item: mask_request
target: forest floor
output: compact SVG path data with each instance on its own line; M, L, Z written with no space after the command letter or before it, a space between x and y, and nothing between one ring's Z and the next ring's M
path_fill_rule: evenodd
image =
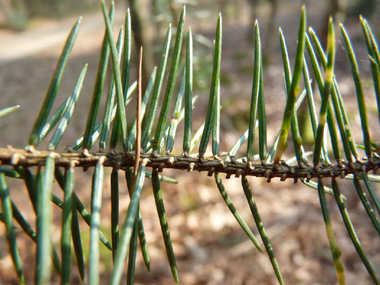
M273 284L277 282L267 255L258 252L234 219L221 197L213 179L205 174L165 170L163 174L176 179L180 184L161 184L181 284L224 284L228 285ZM298 182L273 180L268 184L264 178L250 178L249 181L263 221L270 239L286 284L337 284L336 277L319 203L318 192ZM0 146L24 147L43 100L65 38L76 19L72 17L58 21L33 22L29 30L20 34L0 31L0 108L20 104L20 109L0 120ZM231 5L224 9L221 96L221 150L228 150L248 127L249 111L252 83L253 47L247 36L251 29L249 8L243 0L238 8ZM88 62L89 67L76 111L61 143L62 149L83 134L104 31L102 14L98 11L83 16L83 24L62 82L54 109L69 95L82 68ZM147 273L139 253L137 257L135 284L175 284L168 265L150 182L148 178L142 195L141 208L151 261L151 274ZM272 145L280 126L285 104L281 57L277 36L275 36L268 63L264 68L266 109L268 126L268 146ZM376 232L366 214L351 181L343 180L338 183L347 199L346 205L364 250L373 264L376 272L380 275L380 243ZM342 259L348 284L373 284L347 234L334 198L328 198L336 241L343 254ZM372 140L380 141L376 104L366 49L359 20L355 18L344 21L358 55L370 118ZM360 120L347 55L341 44L337 46L336 77L347 108L356 143L362 144ZM195 42L197 83L193 94L199 96L194 109L194 131L203 123L207 107L212 50ZM281 1L275 25L281 26L287 40L290 57L294 58L301 1ZM213 42L219 6L207 0L202 19L198 10L189 6L186 25L192 27L193 33ZM238 178L223 181L232 201L262 245ZM28 284L32 284L34 279L35 245L22 231L16 231ZM0 251L4 257L0 261L0 285L18 284L7 247L4 228L0 226ZM31 225L36 221L23 182L9 180L11 196ZM76 191L89 210L92 169L86 172L76 171ZM308 1L308 25L319 31L326 7L319 1ZM101 228L108 237L110 230L110 183L107 177L104 184ZM101 245L101 284L107 284L112 263L111 252ZM259 20L263 42L267 35L269 6L263 2L255 13ZM120 172L120 201L121 221L125 215L129 201L124 178ZM61 211L54 206L54 224L53 241L59 252ZM119 5L116 10L115 28L122 26L126 7ZM82 223L82 239L86 255L89 250L89 228ZM175 154L181 153L183 127L180 123ZM81 284L73 257L72 284ZM55 186L53 192L62 198L62 192ZM59 284L57 276L53 273L52 284ZM285 158L293 157L290 146ZM101 106L99 118L103 115L104 99ZM44 150L49 139L38 147ZM136 52L131 55L135 66ZM380 186L373 185L379 195ZM111 173L107 168L106 177ZM135 79L133 68L131 75ZM306 145L306 151L312 150Z

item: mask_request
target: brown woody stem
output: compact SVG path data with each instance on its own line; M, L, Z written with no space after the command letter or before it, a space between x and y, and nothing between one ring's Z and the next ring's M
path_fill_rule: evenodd
M343 178L349 174L357 174L361 172L377 171L380 167L380 158L376 155L372 157L369 161L358 161L349 164L345 163L341 163L338 165L322 165L316 169L312 166L301 165L302 167L297 165L291 166L282 161L280 164L270 164L264 165L260 163L248 167L247 163L233 162L228 162L218 159L202 159L190 157L144 153L139 157L146 160L146 166L161 171L165 169L173 169L204 172L208 172L209 177L215 173L225 173L227 178L245 176L266 177L269 183L272 178L279 178L283 181L289 178L294 179L296 183L298 179L303 178L310 180L314 178L335 177L339 177ZM76 166L85 168L94 167L98 161L100 157L105 156L104 167L133 167L135 163L135 152L117 153L101 153L63 152L59 153L57 152L17 149L10 147L7 148L0 148L0 164L5 165L22 166L27 167L44 165L46 160L47 156L53 154L56 166L66 167L75 161Z

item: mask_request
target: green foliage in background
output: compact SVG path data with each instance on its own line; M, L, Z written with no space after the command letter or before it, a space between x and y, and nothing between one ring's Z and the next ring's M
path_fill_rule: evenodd
M380 202L371 183L380 181L379 176L367 174L372 170L376 173L380 166L379 147L371 139L365 100L356 58L349 36L343 25L339 26L353 75L362 130L362 139L354 138L334 73L336 46L335 26L330 17L326 53L312 29L307 30L306 9L302 7L298 36L296 57L293 68L289 60L284 33L279 32L284 72L285 93L287 98L281 127L273 146L267 145L267 129L261 42L259 23L255 22L253 81L249 125L230 151L222 152L219 147L220 131L220 77L222 46L222 15L218 17L213 51L213 66L208 105L204 123L197 131L192 129L192 111L196 99L193 95L193 80L197 71L193 66L193 38L191 30L185 31L185 7L180 15L173 47L171 51L172 30L169 24L158 67L153 68L146 90L141 90L142 49L140 53L137 82L130 83L131 65L131 18L129 10L117 40L113 37L112 28L114 5L108 10L102 0L102 8L106 27L93 94L84 135L62 152L55 152L71 118L81 91L88 65L83 67L72 93L53 115L51 112L64 71L80 27L81 19L74 25L65 45L25 149L0 148L0 191L1 205L0 220L5 224L10 253L21 284L26 282L14 228L16 222L36 244L36 257L35 284L48 284L53 268L61 278L61 284L70 284L70 261L73 253L76 258L78 270L83 282L99 284L99 271L100 247L104 246L112 251L112 271L109 284L120 284L126 260L128 264L126 275L128 284L133 284L138 240L146 267L150 272L150 260L140 208L140 199L145 179L152 179L153 192L170 268L176 283L180 280L166 216L161 182L178 183L174 180L158 174L167 168L188 171L196 170L215 177L216 184L227 206L258 251L268 255L279 284L284 283L278 262L262 221L247 176L264 177L269 183L272 178L293 179L318 190L319 200L339 284L345 284L344 266L340 258L342 254L335 239L325 194L334 196L347 231L358 254L375 284L380 284L373 266L363 250L345 206L345 197L341 194L338 180L347 178L352 179L359 197L376 231L380 235ZM263 244L263 249L232 203L223 184L221 173L239 178ZM366 42L377 102L377 109L380 110L380 57L377 41L366 19L361 18L362 29ZM25 219L18 203L10 198L7 179L23 179L36 216L36 227L31 226ZM101 231L100 222L103 184L105 177L104 167L111 167L111 239L107 239ZM94 167L91 194L91 209L86 209L75 193L75 169L79 167L86 169ZM297 119L298 108L303 100L307 101L315 142L311 153L305 153ZM59 256L52 242L52 202L62 208L61 247ZM130 201L125 220L120 222L118 175L124 172L130 195ZM84 259L79 214L90 227L90 254L86 265ZM109 57L111 64L112 72L103 118L97 122L100 101L105 84ZM127 124L125 107L130 108L131 95L137 92L136 117L132 124ZM47 151L36 150L37 146L55 128ZM64 192L64 202L52 193L52 185L55 180ZM183 141L183 154L172 155L174 141ZM288 161L282 160L289 143L294 151L294 158ZM318 98L314 95L309 74L313 74L320 94ZM176 137L177 125L184 122L184 138ZM245 157L235 158L236 153L246 141ZM16 106L0 110L0 117L16 110ZM324 186L323 178L331 180L332 189ZM358 149L364 150L366 157L359 160ZM101 152L91 150L98 141ZM182 64L180 54L184 48L186 56ZM206 153L211 138L212 154ZM327 139L331 140L332 154L328 150ZM119 143L123 149L122 154L115 151ZM258 141L259 151L255 152L254 141ZM158 109L161 93L163 93L162 106ZM316 101L320 101L320 111L316 111ZM355 140L363 141L363 145L355 145ZM304 91L299 88L302 79L304 83ZM312 155L312 162L308 160L307 155ZM175 108L171 114L172 100Z

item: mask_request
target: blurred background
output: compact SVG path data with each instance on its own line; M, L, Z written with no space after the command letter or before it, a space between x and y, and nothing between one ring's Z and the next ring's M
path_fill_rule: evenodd
M285 105L282 62L278 39L278 27L282 28L286 38L290 57L293 65L301 6L306 3L308 22L325 45L328 16L332 15L348 29L358 59L369 112L372 139L378 143L380 136L369 62L358 16L366 16L374 31L378 34L380 0L307 0L218 0L117 0L115 4L115 38L129 6L131 12L135 46L144 45L144 85L148 82L152 69L158 64L164 37L169 23L174 24L173 38L182 6L186 4L186 29L191 26L194 37L194 94L199 96L193 112L193 132L197 130L205 120L212 69L212 43L219 11L223 16L223 37L221 87L221 150L228 151L248 126L253 68L253 28L255 19L259 20L264 59L265 96L268 127L268 145L271 146L280 127ZM18 110L0 120L0 146L24 147L42 103L58 58L69 31L79 16L83 17L80 31L65 73L53 111L70 95L79 73L85 64L89 65L83 89L71 122L60 145L62 150L83 134L90 104L104 30L104 22L98 0L0 0L0 108L21 104ZM213 179L202 173L184 173L165 170L163 174L178 179L179 184L162 184L164 198L181 284L277 284L267 255L258 253L238 225L221 198ZM335 273L319 203L317 192L299 183L273 181L269 183L260 178L250 178L251 187L279 263L286 284L337 284ZM174 284L167 261L151 188L150 181L146 180L141 207L151 260L151 275L147 273L139 253L137 259L135 284ZM365 251L380 276L380 243L351 182L340 181L350 215ZM347 284L372 284L346 232L333 197L328 197L337 243L343 253L342 259L346 270ZM346 51L338 41L335 73L347 108L356 143L362 144L361 129L352 79ZM238 178L224 181L231 199L254 233L258 234ZM0 225L0 284L17 284L5 238L4 228ZM17 233L27 278L31 284L34 277L34 244L20 229ZM11 196L30 223L34 224L34 215L23 184L19 181L10 181ZM85 172L77 169L75 191L89 209L92 169ZM101 227L104 233L109 236L110 228L110 212L109 179L105 178ZM111 252L101 245L101 275L106 285L112 267ZM306 150L311 150L311 127L304 110L299 115ZM120 210L123 221L129 201L124 178L120 173ZM61 211L53 205L55 229L52 240L59 251ZM88 254L89 228L82 223L84 251ZM181 154L183 124L179 125L175 154ZM137 53L135 47L132 51L131 82L135 80ZM72 284L80 283L73 256ZM133 119L135 106L132 100L127 113ZM105 93L99 113L99 119L103 116ZM61 190L56 186L55 194L62 198ZM49 138L38 148L46 149ZM292 157L293 151L290 146L286 158ZM52 284L59 283L53 273ZM379 186L373 185L379 194Z

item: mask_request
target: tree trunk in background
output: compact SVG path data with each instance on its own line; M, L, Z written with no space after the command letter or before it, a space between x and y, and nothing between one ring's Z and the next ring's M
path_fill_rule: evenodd
M263 64L266 65L270 63L271 53L273 48L273 44L277 34L276 31L276 20L278 12L279 2L278 0L269 0L270 10L269 21L268 19L266 33L263 46ZM254 39L254 28L255 22L257 18L257 8L260 4L258 0L249 0L248 3L250 7L251 14L248 32L248 38L252 43Z
M156 35L158 35L162 33L163 27L163 20L162 22L160 18L159 20L159 15L160 15L164 12L164 8L161 1L159 0L152 0L152 16L156 18L154 19L157 19L155 27L156 33Z
M259 4L259 1L257 0L250 0L246 1L248 2L250 9L250 14L251 12L250 19L248 33L248 35L247 35L250 42L253 42L254 40L254 28L255 20L257 19L257 15L256 11Z
M58 1L56 0L23 0L26 7L27 12L29 16L30 17L47 16L51 16L57 13L58 13L57 8Z
M169 6L172 16L172 24L175 26L177 26L180 15L180 14L177 7L175 2L174 0L170 0L170 4Z
M131 23L134 40L136 51L139 51L141 46L143 46L144 50L142 65L142 84L143 90L145 90L149 81L150 75L153 70L154 66L154 59L149 41L146 37L146 31L144 31L144 26L141 19L140 11L142 11L138 6L138 0L128 0L126 5L129 5L131 16Z
M344 22L346 15L346 4L347 0L328 0L328 6L326 10L325 14L323 18L321 28L320 26L320 31L318 36L321 42L323 47L326 48L327 44L328 25L329 17L331 16L333 17L335 26L340 22Z
M27 11L29 17L62 17L68 15L74 11L78 11L85 10L93 6L99 5L99 1L95 0L64 0L66 1L58 0L16 0L18 1L22 1L26 8L26 13Z
M380 3L380 1L378 0L359 0L361 1L356 1L354 5L352 5L348 11L347 16L357 18L360 14L364 17L368 18L372 16L376 16L375 17L379 15L379 11L378 7Z
M279 2L278 0L270 0L270 3L271 7L268 25L267 32L265 39L263 54L263 64L269 64L270 62L271 55L273 48L274 41L277 37L276 28L276 20L278 12Z

